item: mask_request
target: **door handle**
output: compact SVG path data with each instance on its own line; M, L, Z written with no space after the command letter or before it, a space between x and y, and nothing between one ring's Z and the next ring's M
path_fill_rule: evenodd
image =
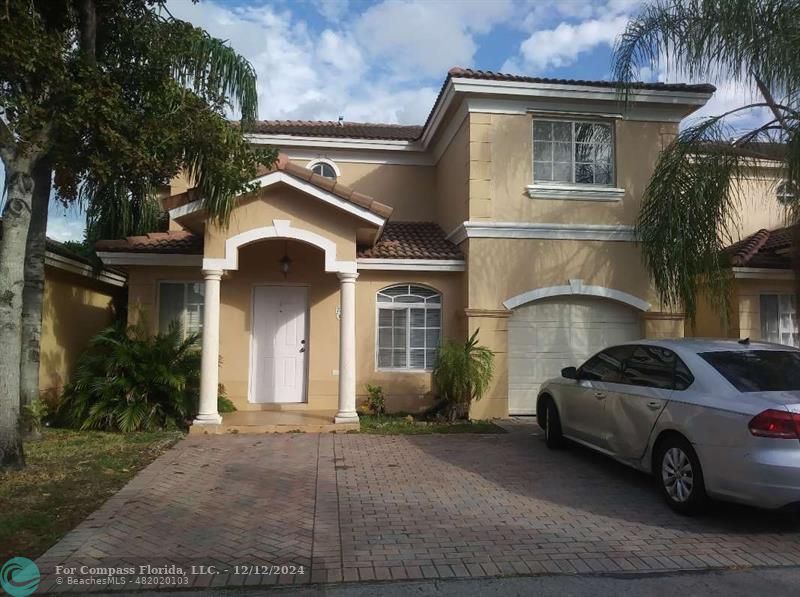
M605 399L607 396L605 392L598 391L594 392L595 399L601 400Z
M299 351L300 353L304 353L305 351L305 347L301 347Z
M653 410L658 410L661 406L661 402L659 401L651 401L647 402L647 407Z

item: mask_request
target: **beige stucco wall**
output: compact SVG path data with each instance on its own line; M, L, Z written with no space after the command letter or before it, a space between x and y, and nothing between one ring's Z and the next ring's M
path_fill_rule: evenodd
M229 397L239 409L261 408L248 403L252 296L254 286L265 284L287 284L307 286L309 295L307 409L334 410L338 407L339 325L336 313L339 302L339 281L335 273L324 273L324 257L322 251L300 242L275 239L258 242L239 249L239 270L226 272L221 282L220 329L220 379ZM463 338L463 285L460 273L368 272L361 273L356 284L356 308L357 392L361 401L365 397L367 383L381 385L387 397L387 407L394 411L416 411L430 404L431 378L430 373L415 373L376 371L375 362L376 291L395 283L418 283L432 287L443 294L443 335L448 338ZM143 319L154 333L158 324L158 285L160 281L202 281L201 268L161 267L140 267L129 268L130 305L129 319L132 324ZM289 274L284 278L278 262L286 253L292 260Z
M381 164L339 160L321 153L319 157L329 159L335 163L340 172L337 181L384 204L391 206L394 210L391 218L396 221L431 221L435 219L436 199L436 171L433 166L390 164ZM292 159L293 163L305 167L313 160L303 159Z
M698 303L698 309L695 323L687 322L687 335L695 337L722 338L749 338L753 340L761 340L760 298L761 294L793 294L797 291L794 282L790 280L737 279L734 283L731 302L731 313L726 324L707 299L701 299Z
M464 302L462 274L458 272L445 273L421 272L392 272L364 271L359 276L356 286L357 323L356 327L357 379L357 394L360 402L366 395L366 384L381 385L387 397L387 408L392 411L414 412L431 405L431 374L427 373L377 370L375 359L376 333L376 295L378 291L393 284L404 283L422 284L436 290L442 294L442 338L463 341L465 324L463 314Z
M585 285L601 286L630 294L651 304L651 310L641 316L643 337L659 338L684 336L684 324L682 314L663 313L648 275L641 262L639 248L632 242L519 239L473 239L462 244L468 263L468 335L480 328L479 341L496 352L496 375L486 397L474 405L471 413L474 418L507 417L507 369L508 318L511 314L503 305L504 301L528 291L547 287L568 285L570 279L581 279Z
M309 294L308 339L308 373L307 400L309 409L336 409L338 405L339 323L336 313L339 302L339 281L335 274L323 274L323 259L321 251L298 242L289 241L285 246L293 262L286 280L279 271L278 262L284 253L284 240L259 242L240 250L240 268L225 275L221 284L220 378L230 398L240 409L260 408L247 403L249 372L252 297L253 287L260 284L297 284L307 286ZM420 283L442 292L444 333L446 337L460 337L462 321L460 315L462 303L458 273L417 274L374 272L362 272L356 282L356 315L357 393L360 401L366 396L366 383L382 386L387 398L387 408L393 411L412 411L430 405L430 373L416 373L377 371L375 363L376 292L394 283Z
M773 168L748 169L739 186L740 202L736 222L734 222L734 240L738 240L760 229L772 229L784 227L790 223L791 217L787 209L778 202L776 195L777 186L781 180L780 171Z
M436 220L445 232L448 233L469 218L469 173L470 167L469 118L465 118L457 132L439 159L436 169Z
M503 301L529 290L568 284L569 279L582 279L584 284L601 286L626 292L655 305L658 301L641 261L639 249L633 242L607 241L521 239L485 239L475 238L469 240L469 308L501 309Z
M250 364L250 343L252 328L252 295L255 285L299 285L308 287L307 352L307 395L308 407L314 409L336 409L338 402L338 322L336 311L339 301L339 281L335 273L324 273L324 254L318 249L297 241L272 240L255 243L239 250L239 270L227 272L221 282L220 331L220 381L225 387L228 396L239 409L260 408L248 403L248 395ZM292 260L289 273L284 278L279 262L286 253Z
M749 338L753 340L761 340L760 300L760 294L793 294L797 291L794 282L790 280L778 280L774 281L762 280L737 280L736 287L739 326L738 333L739 338Z
M160 282L202 282L203 278L200 267L138 266L128 266L128 321L129 325L143 324L152 333L158 332L158 286Z
M45 272L45 283L41 334L39 388L44 398L49 401L57 397L70 378L77 358L84 351L92 337L113 322L113 301L115 293L125 291L89 279L85 277L47 266Z
M285 185L274 187L254 192L240 199L233 210L227 229L215 224L207 225L205 231L205 258L221 258L225 256L225 240L246 231L266 226L273 226L273 219L289 220L291 226L300 228L318 234L335 243L337 248L337 260L354 260L356 252L356 231L359 226L376 228L375 226L322 201Z
M641 198L661 149L672 139L677 130L676 124L667 123L621 120L610 120L614 127L615 147L616 186L626 190L622 201L612 202L562 200L530 198L525 188L533 182L532 115L471 114L469 131L470 145L470 178L469 189L470 219L485 219L498 221L603 224L633 224L639 209Z

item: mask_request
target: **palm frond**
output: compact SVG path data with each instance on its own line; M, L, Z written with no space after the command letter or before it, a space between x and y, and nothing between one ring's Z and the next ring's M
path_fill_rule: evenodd
M767 83L775 97L785 97L796 91L800 75L800 57L797 51L797 41L800 37L800 4L795 0L658 0L644 6L636 17L630 21L615 45L613 63L613 77L622 84L626 97L642 66L656 70L662 66L674 68L676 73L692 80L733 81L749 84L755 77Z
M257 98L256 73L251 63L232 49L225 41L213 37L203 30L183 21L175 19L168 19L165 25L166 34L174 37L178 48L173 57L173 76L180 82L192 88L195 92L204 97L218 97L233 98L241 112L243 122L249 122L257 119Z
M734 241L743 196L740 183L745 166L753 161L728 141L724 126L717 120L711 119L696 126L685 129L663 152L644 194L635 232L641 243L643 259L651 274L664 307L676 310L684 309L688 317L693 320L696 314L698 296L705 293L725 323L730 307L730 271L722 251Z
M89 429L130 431L182 426L197 411L201 359L197 347L187 343L191 338L183 339L178 326L171 326L167 332L150 337L143 326L116 326L103 331L93 338L86 352L79 357L73 380L65 389L58 411L58 418L68 426Z
M696 317L698 294L708 298L724 323L730 308L731 272L722 250L736 238L739 223L737 218L743 198L740 182L750 174L745 169L757 165L748 147L764 140L786 144L782 176L795 187L800 179L800 5L800 0L655 0L643 6L639 14L631 20L615 45L612 70L624 99L628 101L637 76L645 66L655 73L663 66L690 80L731 81L760 93L763 99L686 128L662 153L644 195L636 226L645 265L649 269L664 307L684 310L691 320ZM771 111L773 119L746 130L726 126L729 117L765 107ZM800 213L795 207L792 221L799 222ZM795 259L796 267L800 273L800 259Z
M451 405L451 419L461 414L467 415L472 400L480 400L488 389L494 374L494 353L489 349L478 344L478 328L466 342L445 341L439 349L437 363L432 374L434 384L441 397Z

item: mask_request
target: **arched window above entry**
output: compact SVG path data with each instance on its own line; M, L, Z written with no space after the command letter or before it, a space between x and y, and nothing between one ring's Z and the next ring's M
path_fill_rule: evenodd
M340 174L339 169L333 161L327 159L319 158L308 163L307 168L316 174L334 180L336 180Z
M414 370L422 371L434 369L441 337L442 316L441 311L441 294L434 290L421 285L409 284L398 284L380 290L377 294L377 332L376 363L377 369Z

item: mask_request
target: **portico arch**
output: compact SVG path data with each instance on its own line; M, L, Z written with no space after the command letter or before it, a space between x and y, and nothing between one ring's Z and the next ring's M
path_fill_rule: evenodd
M273 219L273 226L264 226L245 231L227 239L225 243L225 256L221 258L203 258L203 270L237 270L239 248L261 240L272 239L289 239L301 241L321 249L325 255L325 271L335 273L356 273L356 261L341 261L337 259L337 247L333 241L315 232L301 228L293 227L290 220Z

